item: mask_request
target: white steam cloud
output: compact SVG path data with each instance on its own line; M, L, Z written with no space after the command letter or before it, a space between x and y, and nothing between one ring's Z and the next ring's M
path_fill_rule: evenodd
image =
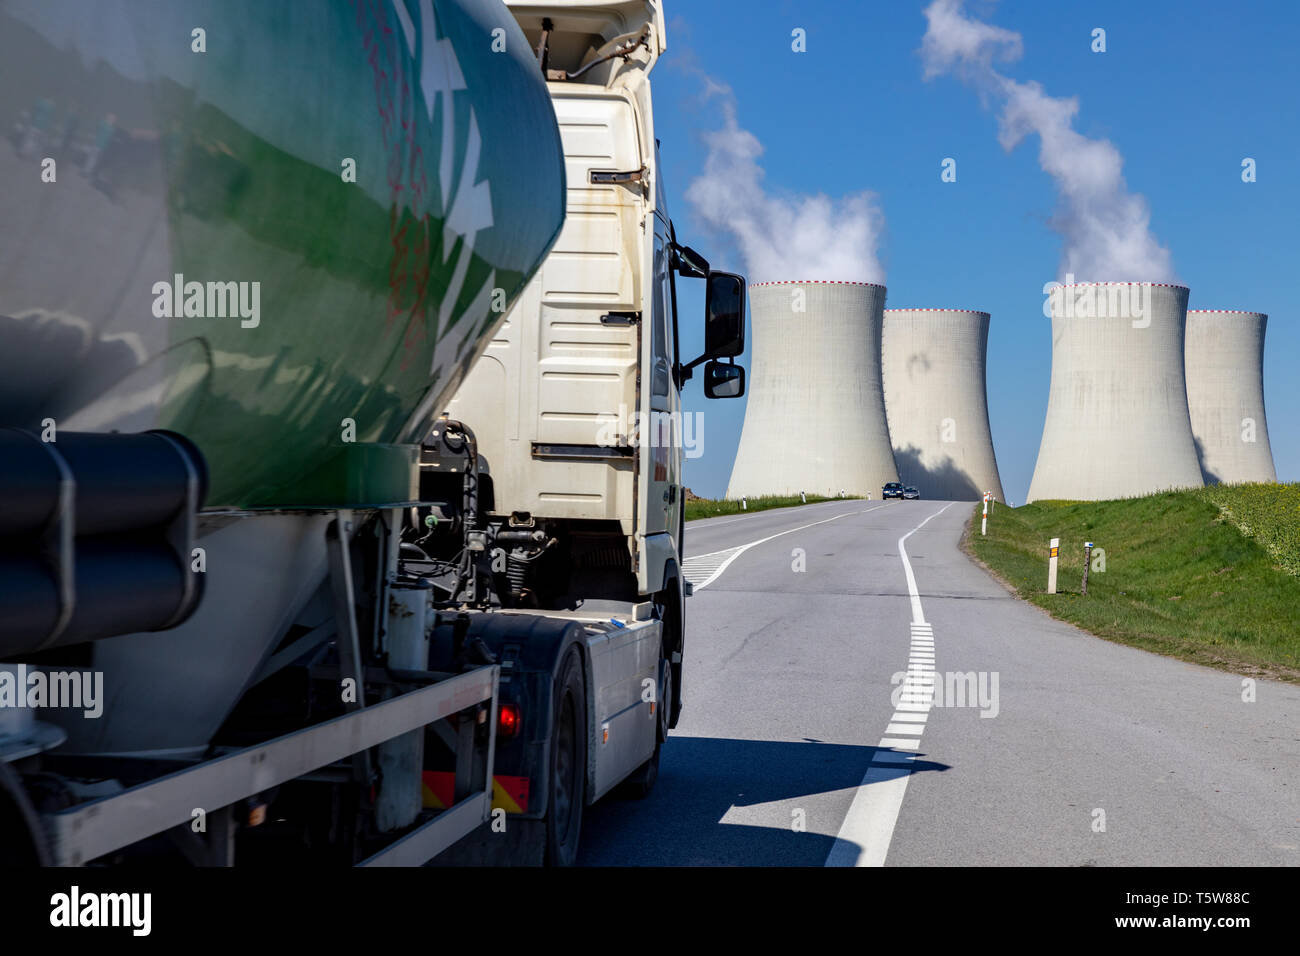
M1050 224L1065 240L1059 271L1087 281L1171 281L1175 279L1171 254L1151 233L1149 208L1143 197L1129 192L1122 173L1123 158L1112 142L1087 138L1072 128L1079 106L1077 98L1053 98L1037 82L1019 83L999 73L992 64L1017 60L1023 51L1020 34L966 17L962 0L934 0L924 12L929 24L921 47L925 79L950 72L978 90L987 103L991 98L1001 103L999 142L1008 152L1032 133L1040 138L1039 163L1055 182L1061 203Z
M885 220L871 192L860 192L836 201L823 194L784 197L771 195L764 189L764 171L758 162L764 150L757 138L738 124L735 99L728 87L707 80L706 95L721 97L724 120L723 128L704 135L709 152L701 175L692 181L685 195L707 226L732 235L745 263L747 277L751 282L778 280L830 280L884 283L884 273L877 256Z

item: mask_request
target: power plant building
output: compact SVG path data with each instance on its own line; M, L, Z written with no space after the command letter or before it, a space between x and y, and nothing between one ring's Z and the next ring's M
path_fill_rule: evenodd
M889 309L884 311L882 357L882 375L889 432L901 482L917 487L924 499L979 500L986 491L1004 501L991 435L986 397L986 355L990 318L987 312L949 309Z
M881 377L881 335L886 287L870 283L822 281L754 283L749 294L753 348L745 418L727 497L798 494L880 496L883 483L899 480L887 428Z
M1226 310L1189 310L1187 314L1185 359L1187 392L1192 428L1205 484L1277 481L1267 427L1263 389L1263 354L1267 317L1263 313Z
M1152 283L1082 283L1054 288L1049 300L1053 346L1049 400L1039 454L1027 499L1104 500L1140 496L1170 489L1203 486L1189 412L1184 360L1187 287Z

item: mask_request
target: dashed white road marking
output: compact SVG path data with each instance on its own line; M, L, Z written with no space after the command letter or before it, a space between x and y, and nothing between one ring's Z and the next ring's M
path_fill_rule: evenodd
M923 730L923 726L915 724L903 724L890 722L885 729L885 734L896 735L915 735L920 736Z
M907 677L893 717L880 741L826 860L825 866L883 866L886 858L913 766L909 754L890 751L918 751L927 713L931 709L934 662L932 627L927 623L905 544L909 537L948 508L951 503L925 519L898 540L899 554L903 564L912 610L910 659ZM912 725L903 730L901 723ZM909 736L892 736L902 732Z
M696 593L708 586L724 573L731 564L747 550L778 537L835 520L847 516L868 513L884 506L878 504L876 507L841 513L825 519L783 531L743 545L703 555L688 557L683 560L682 567L683 576L691 583Z

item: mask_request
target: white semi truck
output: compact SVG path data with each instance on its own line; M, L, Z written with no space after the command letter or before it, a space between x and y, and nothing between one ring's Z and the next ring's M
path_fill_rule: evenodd
M454 487L475 470L462 465L468 454L443 452L448 434L457 449L468 447L478 476L471 479L491 542L480 561L481 577L504 607L470 623L503 662L501 698L525 711L541 709L554 719L523 726L514 740L497 740L496 769L503 781L497 793L527 791L527 806L507 796L503 802L524 819L542 819L536 839L551 861L574 859L583 807L622 784L643 795L655 784L661 748L683 705L682 663L687 585L680 569L684 536L682 390L692 368L705 361L705 394L712 399L743 394L743 369L731 363L743 351L745 284L742 276L710 271L707 261L677 243L667 205L654 128L649 76L665 47L663 12L657 0L511 0L508 5L540 58L565 151L567 219L556 245L448 407L448 420L430 459ZM684 363L678 350L677 277L706 281L706 354ZM490 847L495 838L489 827L479 844ZM529 633L532 663L519 632Z
M659 0L539 2L491 0L392 0L355 6L195 1L122 5L138 42L129 50L67 27L77 4L0 9L0 54L10 63L11 138L0 145L0 169L13 184L0 208L0 863L78 865L184 858L201 865L295 861L375 865L476 861L573 863L585 807L620 785L642 795L655 784L660 750L681 709L684 616L681 388L701 363L708 398L742 395L745 284L676 241L664 198L648 78L666 44ZM705 354L685 363L678 354L677 278L705 281ZM171 42L197 15L244 38L200 58ZM206 293L260 288L260 312L203 311ZM97 705L65 708L31 691L95 687ZM57 185L27 173L59 162Z

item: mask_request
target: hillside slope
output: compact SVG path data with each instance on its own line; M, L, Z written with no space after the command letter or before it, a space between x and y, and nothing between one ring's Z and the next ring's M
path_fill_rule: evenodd
M1240 673L1300 682L1300 484L1223 486L1106 502L1039 502L1017 508L996 506L986 537L980 537L978 505L967 541L971 552L1023 598L1100 637ZM1086 540L1104 549L1105 571L1091 570L1086 597L1080 593ZM1060 537L1058 594L1046 594L1048 541Z

